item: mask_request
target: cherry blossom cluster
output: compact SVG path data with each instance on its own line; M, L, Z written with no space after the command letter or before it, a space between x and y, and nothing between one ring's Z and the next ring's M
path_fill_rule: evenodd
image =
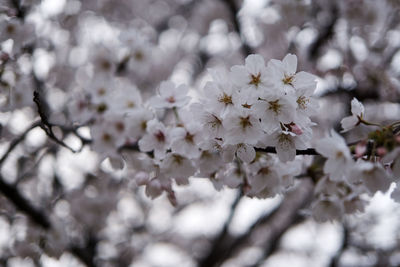
M70 111L78 118L80 123L91 123L92 148L105 158L109 157L114 166L122 166L121 150L127 165L136 171L137 184L145 185L147 194L154 198L166 191L172 200L174 199L172 187L173 181L179 184L188 184L188 178L193 176L210 178L218 190L224 185L235 188L241 185L248 196L271 197L286 190L293 182L293 177L301 173L301 162L295 161L296 149L306 149L312 137L312 123L310 117L315 113L318 105L312 96L316 86L316 77L306 72L296 72L297 57L289 54L282 61L270 60L266 65L261 55L251 55L247 57L244 65L232 67L230 71L223 69L209 69L211 80L205 84L203 94L196 99L189 97L189 87L185 85L177 85L170 81L161 82L155 96L143 101L139 90L128 81L118 78L97 79L85 87L84 93L77 94L70 105ZM267 147L276 147L277 156L265 154L262 150ZM138 151L133 152L128 148L133 148Z
M391 195L394 200L399 202L400 190L399 184L400 176L400 134L394 134L393 124L370 133L368 140L361 140L355 145L353 153L350 150L343 137L332 130L329 137L324 138L317 141L316 150L327 159L323 167L324 176L318 181L315 191L316 198L312 206L312 211L315 218L320 221L339 219L345 214L351 214L357 211L363 211L367 203L366 195L372 196L378 191L387 192L391 186L392 182L396 182L396 187ZM351 103L351 109L352 115L342 119L341 124L344 132L348 131L360 124L372 125L379 126L364 120L365 110L363 105L358 100L354 98Z
M217 189L227 186L233 188L241 187L247 196L263 198L270 197L286 192L294 183L294 178L304 172L305 164L300 160L295 160L297 150L307 149L311 144L313 123L310 118L318 110L318 104L313 95L316 85L316 77L306 72L297 72L297 56L289 54L281 61L272 59L266 65L261 55L251 55L246 58L244 65L233 66L229 71L225 69L209 69L210 80L206 83L200 96L195 98L189 96L190 88L184 84L177 85L171 81L162 81L157 90L157 94L144 101L139 90L127 80L116 78L98 79L86 86L84 94L79 94L71 104L71 112L77 114L80 122L90 123L92 148L110 161L114 167L122 168L125 164L133 171L137 184L145 186L147 195L154 198L166 191L171 203L176 202L172 184L185 185L190 177L208 177ZM316 141L316 151L326 159L322 175L317 178L316 197L310 210L316 219L322 221L341 218L343 214L363 210L367 202L363 199L365 194L372 196L378 191L386 192L391 184L393 175L398 178L399 162L398 158L399 148L390 148L384 162L392 164L392 169L366 151L365 141L360 142L353 153L340 135L332 131L330 136ZM364 119L364 106L354 98L352 102L352 115L342 120L343 131L348 131L360 124L369 124ZM275 147L276 155L266 153L266 147ZM398 198L399 193L395 189L394 198Z
M187 185L189 177L208 177L217 189L227 186L233 188L241 187L247 196L263 198L270 197L286 192L294 183L294 177L303 173L306 166L299 158L295 161L296 151L309 148L312 137L312 123L310 116L315 115L319 105L313 95L316 85L316 77L306 72L297 72L297 56L289 54L282 61L273 59L266 64L261 55L251 55L246 58L244 65L233 66L230 70L222 69L209 69L210 80L206 83L199 97L190 97L190 88L184 84L178 85L169 80L161 82L155 95L144 101L139 90L130 82L121 78L96 79L86 86L83 94L77 94L70 109L82 123L90 123L92 148L105 158L109 158L113 166L120 168L126 164L133 172L138 185L144 185L148 196L154 198L166 192L171 202L176 203L172 184ZM387 192L394 177L398 177L399 161L397 157L400 148L385 150L384 162L367 151L365 141L360 142L353 153L340 135L332 131L330 136L316 141L316 151L326 159L322 174L317 178L316 197L311 208L312 213L316 219L322 221L341 218L343 214L363 210L367 202L363 199L365 194L372 196L378 191ZM348 131L360 124L369 124L364 118L364 106L354 98L352 102L352 115L342 120L343 131ZM275 147L276 155L266 153L266 147ZM399 195L396 189L393 195L395 199ZM377 147L377 152L382 151L384 147ZM384 163L392 164L393 168L388 167Z

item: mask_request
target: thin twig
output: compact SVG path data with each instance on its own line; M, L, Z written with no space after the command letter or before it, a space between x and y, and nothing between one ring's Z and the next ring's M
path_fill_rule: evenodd
M61 140L57 138L53 131L52 127L54 126L53 124L49 122L45 109L43 101L43 98L39 92L38 88L37 90L34 91L34 96L33 100L35 103L37 107L39 116L40 116L41 120L40 126L44 131L49 138L54 141L58 144L70 150L71 152L76 153L77 151L70 147Z

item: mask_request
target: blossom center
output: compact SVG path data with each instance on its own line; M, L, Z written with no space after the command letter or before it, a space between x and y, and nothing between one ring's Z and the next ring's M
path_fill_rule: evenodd
M282 105L279 103L279 99L278 99L274 101L270 101L268 102L269 104L269 108L267 109L272 110L277 116L280 113Z
M212 128L216 128L220 126L221 124L222 126L222 123L220 119L214 115L212 115L212 120L208 122Z
M144 57L143 53L140 51L136 51L133 56L136 61L142 61Z
M135 103L132 101L128 101L127 103L127 107L130 108L134 108L135 107Z
M297 101L296 101L298 105L301 108L299 109L303 109L303 110L307 108L307 105L309 101L308 97L307 99L303 94L302 96L298 97Z
M100 96L102 96L106 94L106 89L104 88L100 88L97 90L97 94Z
M225 104L226 105L233 104L232 99L232 97L228 95L224 92L222 96L218 99L218 101Z
M250 109L252 105L246 103L241 105L243 106L241 107L245 108Z
M102 140L107 143L111 141L112 139L111 135L107 133L104 133L102 136Z
M116 130L119 132L123 132L125 128L125 126L123 122L116 122L115 125Z
M7 33L10 34L10 35L15 33L15 26L13 25L7 25L6 30Z
M183 161L184 158L182 156L175 154L172 156L175 163L179 165L181 165Z
M294 75L290 75L284 74L284 79L283 77L282 81L284 84L293 86L292 81L293 83Z
M165 142L165 137L164 133L160 130L158 132L154 134L154 135L158 142Z
M240 126L244 129L248 127L251 127L252 125L252 123L250 121L250 116L246 116L248 117L240 117L240 123L239 121Z
M261 168L258 172L258 174L264 175L268 175L270 173L270 169L268 167L265 167Z
M211 158L212 154L211 156L211 153L207 151L203 151L200 157L204 159L207 158L207 159Z
M111 68L111 63L107 60L102 60L100 64L101 68L105 71L109 71Z
M146 130L147 126L147 121L142 121L140 125L140 126L143 131Z
M167 98L166 101L170 103L175 103L176 101L174 97L175 96L171 96Z
M255 75L253 74L250 75L251 81L248 83L251 85L255 85L257 88L258 86L261 82L261 73L259 73Z
M193 135L188 132L187 132L185 137L185 141L192 144L194 143L194 138L193 140L194 136L195 135Z
M97 107L97 111L98 113L102 113L106 111L108 107L107 106L105 103L100 103Z
M341 151L337 151L336 156L336 158L340 158L344 156L343 152Z

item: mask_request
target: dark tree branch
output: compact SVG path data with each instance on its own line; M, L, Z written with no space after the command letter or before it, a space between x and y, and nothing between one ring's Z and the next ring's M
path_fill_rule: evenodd
M341 86L337 86L337 87L331 89L320 95L319 96L320 98L324 97L335 96L345 96L349 98L350 100L355 97L356 98L360 101L371 100L375 100L379 98L379 94L378 90L375 89L377 88L368 88L362 89L358 87L350 88L346 88Z
M72 254L79 258L82 262L86 264L87 267L95 267L97 266L94 260L95 255L96 251L95 251L97 243L97 241L94 237L93 235L89 235L87 242L87 243L84 247L80 247L75 245L71 245L68 249Z
M241 46L242 52L246 58L248 54L249 55L254 53L253 49L248 45L244 39L241 29L241 27L238 15L239 11L239 7L237 5L234 0L220 0L225 3L227 7L228 7L232 17L232 21L234 29L238 34L242 41L242 45Z
M301 150L296 150L296 155L321 155L313 148L307 148L309 149ZM264 148L256 148L254 149L258 152L271 153L276 154L276 148L274 147L268 147Z
M33 129L41 125L41 122L39 121L35 122L34 122L29 128L25 130L23 134L22 134L11 142L7 150L1 158L0 161L0 168L2 165L8 157L10 153L14 150L17 145L23 141L28 133Z
M251 239L258 230L263 229L269 229L272 233L265 242L265 249L260 262L269 257L278 247L281 238L288 229L301 222L305 219L302 215L298 214L298 210L308 205L312 197L311 191L314 189L310 180L306 179L302 181L301 186L294 191L288 194L284 200L276 207L271 211L263 215L244 233L236 237L227 235L224 241L224 248L220 249L220 253L216 259L215 257L213 262L209 262L209 265L202 265L209 267L219 266L227 259L228 259L237 252L245 245L252 242Z
M26 7L23 7L20 0L10 0L11 5L13 6L16 11L16 12L15 16L23 21L25 18L27 12Z
M45 229L51 229L51 224L46 214L42 211L36 208L23 196L20 193L15 187L10 185L5 182L2 176L0 176L0 192L9 200L20 210L29 216L33 222Z
M311 179L307 179L302 182L301 186L290 196L292 197L287 197L279 208L278 212L273 216L272 216L269 224L270 232L271 233L268 239L264 243L265 245L262 257L255 263L252 267L260 266L265 261L274 253L278 250L281 240L285 233L292 227L297 225L305 220L305 217L299 213L299 210L309 205L313 197L312 193L313 189Z
M344 223L343 225L343 234L341 246L336 253L331 259L329 266L332 267L338 267L340 258L343 253L347 248L349 245L349 234L350 232L348 228Z
M214 261L209 263L209 265L202 265L206 267L216 266L232 256L237 250L247 242L250 237L258 227L265 224L270 221L270 219L278 213L280 205L279 205L271 211L263 215L244 233L237 237L235 237L228 235L226 236L224 241L225 247L220 249L218 257L214 257Z
M224 226L218 235L214 240L208 254L199 261L198 266L201 267L207 267L214 266L219 263L221 259L223 259L224 252L226 248L226 240L229 234L228 229L231 222L234 214L239 203L242 198L243 194L242 188L240 188L235 199L232 204L230 210L229 216L225 222Z
M77 151L70 147L61 140L55 135L53 131L53 127L54 125L49 121L48 117L49 111L50 113L49 108L47 104L44 99L44 97L42 94L43 85L42 82L37 79L35 75L34 76L34 77L36 85L36 89L34 92L34 96L33 100L36 104L39 116L40 116L41 122L39 126L41 127L49 138L54 141L58 144L70 150L71 152L76 153Z
M332 0L331 9L331 14L329 22L325 25L323 27L320 31L319 34L313 43L310 45L309 50L309 54L308 54L310 59L314 60L319 56L320 52L320 51L326 42L327 42L333 37L334 33L334 29L337 21L339 17L339 10L335 2L333 1Z
M30 204L30 201L25 198L15 187L5 182L2 176L0 176L0 192L22 212L26 214L31 220L39 226L49 231L52 227L51 223L48 217L45 212L37 208ZM93 237L89 237L86 246L81 247L74 245L70 245L68 248L69 251L89 267L97 267L94 261L95 253L96 241Z

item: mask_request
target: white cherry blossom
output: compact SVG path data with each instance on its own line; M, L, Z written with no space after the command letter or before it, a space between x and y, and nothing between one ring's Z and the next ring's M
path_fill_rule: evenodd
M350 168L354 162L351 157L349 149L346 144L344 139L332 129L330 137L326 137L317 141L316 150L322 155L327 158L324 167L324 172L330 175L330 179L334 181L341 181L348 172Z
M238 93L236 89L235 91L231 83L227 72L222 70L209 70L209 72L213 78L213 81L207 82L204 88L204 104L221 116L223 116L227 113L231 112L234 108L234 101L235 97L234 95Z
M303 72L296 73L297 65L297 57L292 54L288 54L282 61L274 59L272 59L268 62L267 67L268 80L270 81L272 87L280 92L284 94L294 93L295 89L302 90L309 89L314 90L316 86L315 77L309 73Z
M181 85L177 86L171 81L163 81L160 85L157 96L155 96L149 100L150 105L156 108L165 108L182 107L189 102L190 98L187 94L189 89L186 85Z
M191 123L184 125L184 127L177 127L171 130L171 140L172 138L171 150L175 153L185 156L191 159L193 158L197 158L200 156L201 152L199 148L199 143L203 140L200 125L196 123Z
M220 138L225 135L225 130L223 126L223 120L217 112L213 111L206 110L206 108L203 104L195 103L190 106L190 111L195 119L200 123L203 127L204 134L210 138Z
M226 134L224 140L225 144L237 144L242 143L251 144L255 144L262 138L263 134L259 120L250 110L242 109L231 113L227 115L223 122L223 125L226 130Z
M161 170L167 177L174 178L177 183L181 185L188 184L188 178L194 174L196 170L194 167L192 162L188 159L178 154L168 153L163 160L161 164Z
M340 219L344 211L344 207L342 202L335 199L320 199L313 203L311 208L312 210L312 215L315 220L319 222L325 222Z
M306 149L310 140L312 136L312 132L310 128L306 128L304 132L302 130L301 134L296 134L290 131L276 130L274 133L267 137L265 142L268 146L272 146L276 148L277 155L282 162L294 161L296 154L296 149Z
M386 192L389 188L392 181L389 177L387 173L381 165L363 161L359 160L352 168L348 176L348 180L353 184L357 184L357 185L361 184L366 187L367 191L372 195L379 191Z
M248 178L248 182L250 186L250 190L248 193L249 196L253 196L261 198L265 198L272 197L281 192L281 181L280 176L276 168L275 164L275 160L271 157L261 157L249 166L250 172L251 172Z
M263 130L270 134L280 127L280 123L286 124L295 121L295 115L296 105L295 98L291 96L277 95L271 95L268 97L259 99L254 105L254 110L256 114L260 117Z
M352 115L344 118L341 121L341 125L343 129L342 133L343 132L346 132L352 129L359 124L361 118L362 119L364 115L364 107L362 103L360 102L355 98L351 101L351 109Z
M256 95L259 91L268 89L269 83L264 59L262 56L253 54L248 56L245 61L245 66L239 65L231 67L231 77L235 85L242 90L246 90L248 93Z
M140 139L138 144L141 151L146 152L154 151L154 155L158 158L163 158L165 155L167 149L169 148L171 140L170 139L170 134L169 130L165 127L163 123L159 122L155 118L147 123L146 131L147 133Z

